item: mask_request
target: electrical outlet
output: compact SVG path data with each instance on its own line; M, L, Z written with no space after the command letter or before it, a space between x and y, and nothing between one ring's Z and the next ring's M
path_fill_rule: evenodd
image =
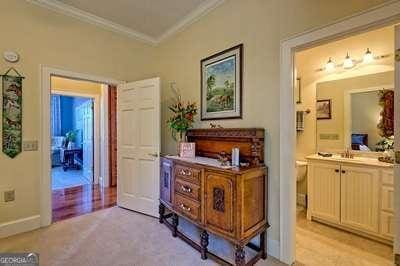
M15 201L15 190L8 190L3 192L4 201L5 203Z
M26 151L37 151L38 149L38 141L36 140L32 140L34 141L23 141L23 150Z

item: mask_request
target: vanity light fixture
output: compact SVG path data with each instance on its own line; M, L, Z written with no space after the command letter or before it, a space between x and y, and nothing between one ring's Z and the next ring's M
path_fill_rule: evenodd
M350 57L348 52L343 63L343 68L348 69L352 68L354 65L354 63L352 59Z
M332 60L330 56L329 59L327 63L326 62L325 70L328 72L330 72L334 70L335 68L335 64Z
M371 63L374 59L374 57L372 53L369 49L368 47L367 50L363 57L363 63L366 64Z

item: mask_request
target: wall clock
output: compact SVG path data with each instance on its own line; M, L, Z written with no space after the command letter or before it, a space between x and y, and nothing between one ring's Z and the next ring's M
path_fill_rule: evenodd
M15 52L11 51L7 51L3 53L3 58L8 62L13 63L18 62L19 58L19 55Z

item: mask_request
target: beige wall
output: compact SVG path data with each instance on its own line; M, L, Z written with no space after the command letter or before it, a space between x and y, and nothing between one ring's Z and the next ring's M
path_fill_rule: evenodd
M352 94L351 97L351 112L352 116L351 121L351 132L354 133L368 134L368 146L370 150L375 151L376 145L377 142L383 138L379 134L377 126L381 118L380 114L383 108L379 105L380 97L379 89L378 91L374 91Z
M368 1L362 0L354 1L284 0L273 0L269 1L259 0L231 0L189 27L188 29L162 44L157 51L157 65L162 82L163 90L162 96L163 102L163 108L162 121L166 121L169 115L167 108L167 102L171 95L170 82L176 82L177 87L181 89L183 98L197 101L200 105L200 60L210 55L240 43L244 43L244 75L243 98L243 120L212 121L225 127L262 127L266 129L266 162L269 168L269 218L271 226L269 237L279 241L279 84L280 40L312 28L326 24L345 16L383 2L384 1ZM177 149L164 123L162 144L163 151L172 153ZM209 122L200 122L197 117L196 127L209 127Z
M40 103L39 70L40 65L56 67L68 70L122 80L135 80L154 76L153 65L150 61L154 51L153 47L91 25L20 0L2 0L0 4L0 23L3 27L0 45L0 54L9 49L20 53L21 61L14 65L18 71L26 77L23 83L23 140L40 140ZM10 159L0 152L0 190L14 188L16 192L16 202L6 205L0 205L0 224L6 222L39 214L40 186L40 152L23 152L14 159ZM0 59L0 71L5 72L11 65Z
M280 41L285 38L366 9L386 1L382 0L325 1L315 0L245 0L230 0L174 37L157 47L150 47L143 44L78 21L29 4L24 1L2 0L0 12L0 21L7 31L0 43L0 51L15 50L21 54L21 61L15 66L27 77L24 82L24 139L40 139L39 92L39 64L56 66L77 72L83 72L123 80L134 80L159 75L162 81L163 123L168 117L166 101L170 98L169 82L175 82L182 91L183 99L200 100L200 59L240 43L244 43L244 61L243 120L215 121L225 127L251 127L258 126L266 129L266 162L269 167L269 218L271 225L269 238L279 240L279 71ZM0 207L0 223L34 215L39 213L39 152L24 152L13 161L0 154L0 167L1 171L0 186L15 187L17 200L13 205ZM162 148L164 152L175 152L175 145L164 125L163 129ZM195 127L208 127L209 123L197 121ZM4 70L9 66L0 60L0 69Z
M317 149L320 151L332 151L345 149L345 137L350 137L345 135L345 130L344 113L345 109L344 94L349 91L370 88L374 87L383 89L383 85L389 85L394 84L394 71L380 73L345 79L318 83L317 85L316 100L331 99L332 119L324 120L317 120ZM377 98L374 105L364 105L364 114L367 114L366 109L375 114L375 115L380 113L376 109L379 107ZM320 139L320 134L336 134L339 136L339 140L330 140ZM371 143L376 143L376 136L369 135ZM375 121L375 134L377 131L376 125L379 121ZM371 124L364 120L362 124Z
M102 94L102 85L99 83L90 82L64 78L60 77L53 77L55 76L51 77L51 86L52 90L67 92L73 92L89 94L100 95Z

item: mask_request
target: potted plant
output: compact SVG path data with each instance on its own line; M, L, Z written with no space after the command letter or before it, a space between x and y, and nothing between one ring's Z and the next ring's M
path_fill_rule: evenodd
M65 136L66 136L66 146L68 149L72 149L74 148L77 134L78 133L74 130L70 130L72 131L68 131Z
M184 103L181 98L179 94L174 101L174 103L169 106L169 110L174 114L168 119L167 124L171 130L173 139L178 142L178 155L180 152L180 148L182 143L186 142L186 134L187 130L193 126L194 121L194 117L197 113L197 107L195 102L190 102Z

